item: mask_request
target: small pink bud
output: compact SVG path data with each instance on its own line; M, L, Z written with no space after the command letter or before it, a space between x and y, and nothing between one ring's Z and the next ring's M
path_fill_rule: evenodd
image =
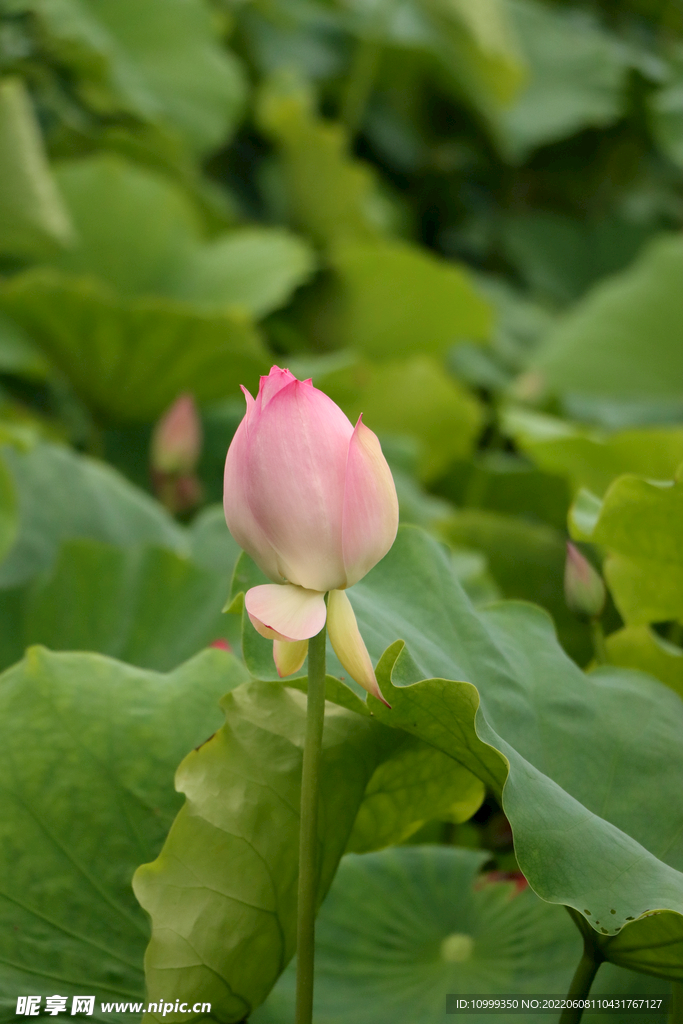
M209 647L217 649L224 651L228 653L232 653L232 647L225 639L219 638L209 644Z
M181 394L156 424L152 435L151 448L151 460L152 470L157 473L187 475L191 474L195 468L201 452L202 440L202 431L200 418L193 397L189 394Z
M494 870L481 874L475 883L475 889L479 890L489 885L514 883L515 890L513 895L517 895L525 890L528 886L527 878L519 871L504 871Z
M565 566L564 587L567 604L571 610L577 614L591 618L596 618L600 616L604 607L606 596L606 590L602 578L584 556L571 542L567 542L567 557Z

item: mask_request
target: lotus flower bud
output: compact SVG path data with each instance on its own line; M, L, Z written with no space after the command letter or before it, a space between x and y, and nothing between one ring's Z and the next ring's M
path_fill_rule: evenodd
M309 381L299 381L288 371L274 366L267 377L262 377L256 400L243 388L248 408L229 448L225 465L224 506L227 524L234 538L274 583L253 588L246 594L245 607L257 631L275 641L275 661L282 674L299 669L305 656L304 641L317 634L328 620L330 637L340 659L357 681L382 698L349 601L331 597L328 610L323 596L328 592L342 591L356 583L386 554L395 539L398 523L398 503L392 476L375 435L359 418L355 428L337 405ZM298 643L290 653L283 644Z
M606 590L603 580L590 563L571 542L567 542L567 557L565 566L564 587L567 604L571 610L577 614L591 618L596 618L600 616L604 607L606 596Z
M189 511L202 501L203 490L195 470L201 452L202 440L201 422L192 395L184 394L178 398L157 423L152 434L151 449L151 465L153 486L159 500L174 514Z
M190 474L195 470L201 450L202 442L201 422L193 398L190 394L181 394L156 424L152 435L151 450L151 464L154 471L167 474Z

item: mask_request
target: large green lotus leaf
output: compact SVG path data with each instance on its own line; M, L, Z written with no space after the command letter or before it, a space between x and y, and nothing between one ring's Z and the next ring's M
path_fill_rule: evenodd
M660 238L650 244L630 269L598 285L553 328L531 364L531 373L555 393L565 392L624 399L680 399L683 395L683 298L680 285L683 268L683 239L673 236Z
M185 269L175 291L177 295L205 308L228 306L247 308L257 319L286 303L293 289L308 279L314 268L314 260L310 248L299 238L284 229L251 227L231 232L197 250Z
M507 215L503 223L503 239L506 256L533 290L553 302L564 305L578 297L605 275L623 270L635 257L645 242L653 233L651 227L629 221L617 216L582 219L544 209Z
M231 581L237 560L241 551L228 530L222 505L209 505L196 516L189 529L188 536L190 544L190 556L195 564L216 573L220 573L226 580Z
M370 167L350 157L346 152L347 140L343 126L319 118L314 111L313 96L298 83L283 77L275 77L262 89L257 110L258 121L263 130L275 143L280 154L288 211L295 225L309 233L318 243L327 244L345 236L369 240L379 237L382 220L381 212L376 207L375 184Z
M372 358L394 358L415 353L441 353L462 338L486 340L493 326L490 305L476 290L468 274L462 267L438 258L424 249L400 241L364 242L356 241L334 248L331 259L341 285L341 335L346 345L356 348Z
M518 95L526 77L526 70L512 21L508 4L497 0L485 0L473 5L464 0L420 0L418 5L428 17L430 30L425 40L429 48L439 59L443 73L454 83L458 92L466 97L476 110L488 117L507 107ZM398 45L405 44L410 22L398 8L395 15L394 40Z
M590 537L590 541L603 545L607 550L604 571L618 609L626 622L633 625L683 618L683 552L681 524L683 513L683 482L658 483L627 474L614 482L605 496Z
M273 228L239 228L205 243L197 212L184 191L166 178L111 155L102 155L60 164L55 175L72 212L79 243L50 261L55 268L74 274L95 274L114 287L122 297L155 294L186 300L202 311L242 309L259 318L287 300L292 290L310 274L313 266L312 252L304 242L285 230Z
M646 625L626 626L606 637L606 645L609 663L623 667L639 669L659 679L683 698L683 652L680 647L665 640Z
M381 435L410 436L418 442L417 467L420 478L427 480L439 476L453 460L469 456L482 426L483 412L480 402L444 370L437 360L425 355L417 355L406 359L379 363L361 362L317 378L315 382L341 406L354 423L362 412L366 424Z
M683 706L678 696L652 678L607 666L587 676L561 651L547 613L524 603L505 602L482 611L472 608L454 577L445 551L421 531L403 527L391 552L349 594L372 657L381 657L376 672L391 711L371 696L367 701L376 719L408 731L457 759L498 793L513 830L517 860L533 888L545 900L574 907L600 934L615 935L628 921L654 910L675 911L674 925L683 936L683 797L680 782L683 772ZM658 973L680 978L682 963L662 948ZM644 954L643 970L652 970ZM396 635L403 639L386 647Z
M47 376L48 364L24 331L17 324L4 314L0 314L0 372L36 379L43 379Z
M43 146L39 127L23 80L15 78L6 78L0 82L0 252L32 258L44 256L49 252L73 241L73 229L66 209L50 170Z
M435 846L395 848L371 855L345 857L320 913L316 933L315 1024L436 1024L443 1020L447 995L566 994L582 949L579 936L563 909L543 903L529 888L516 894L512 883L488 881L478 873L490 854L480 851ZM638 994L665 992L663 983L609 966L601 969L590 993ZM293 1019L295 978L293 966L286 971L266 1003L251 1018L255 1024L288 1024ZM524 1024L556 1019L557 1015L516 1013L497 1015L500 1021ZM642 1015L641 1024L664 1024L665 1015ZM457 1018L471 1024L481 1021L480 1016L459 1012ZM583 1022L598 1021L597 1015L585 1013Z
M489 569L504 597L528 600L541 605L553 615L562 645L579 664L586 664L590 659L592 651L588 627L569 611L564 594L564 572L566 556L565 536L551 526L517 517L480 509L462 509L441 525L441 530L450 542L458 546L483 552L486 557Z
M523 56L528 64L527 82L515 102L500 111L494 123L500 146L507 157L520 162L535 148L567 137L586 127L603 127L616 121L624 109L628 63L618 42L586 17L532 0L510 0L509 10Z
M222 44L209 5L202 0L32 0L30 5L45 29L47 41L55 56L75 72L80 90L86 101L104 114L123 111L173 130L194 150L200 153L218 147L233 129L245 99L245 82L236 58Z
M222 702L226 723L209 741L183 761L176 776L176 786L187 798L156 861L137 870L134 884L136 896L152 918L152 937L145 960L149 999L169 1001L201 999L212 1003L212 1016L225 1023L240 1021L263 1000L295 951L300 784L306 713L306 695L277 683L253 682L232 691ZM319 826L319 899L326 894L347 841L367 784L377 764L399 738L367 717L328 703L325 716Z
M109 466L57 444L39 442L30 450L21 453L6 445L2 450L2 467L12 478L17 498L19 530L16 540L0 566L0 587L15 587L52 566L61 541L82 536L124 547L148 543L184 554L188 549L188 540L184 532L164 509L148 495L136 488Z
M51 574L35 581L24 595L22 622L1 622L0 631L9 633L5 647L13 640L16 654L7 664L19 659L27 646L38 643L55 650L86 650L105 654L140 667L168 672L219 638L236 640L240 634L232 618L221 614L231 578L200 567L172 551L147 547L119 548L97 541L80 539L63 543Z
M22 326L68 377L76 391L98 416L110 422L147 421L157 418L181 392L191 391L199 402L216 400L235 392L240 384L256 387L259 374L267 370L267 355L246 311L205 311L187 302L159 297L121 298L97 278L72 276L49 268L17 274L0 289L0 306Z
M123 295L166 294L201 240L201 226L196 209L185 193L166 177L130 163L118 156L104 153L83 159L62 162L55 167L56 179L67 202L77 231L77 244L50 260L51 265L60 270L79 275L92 274L102 278Z
M427 821L435 818L460 822L468 820L480 807L485 795L484 785L478 778L447 755L414 737L406 737L404 743L376 769L368 784L347 845L347 851L362 853L403 842Z
M566 530L567 510L571 500L571 492L566 480L557 473L542 471L523 456L495 450L476 452L474 458L452 465L445 475L433 483L433 489L457 507L478 508L522 518L536 524L543 523L562 531ZM416 525L428 525L416 521Z
M2 865L0 948L0 1004L5 1021L15 1014L17 993L53 995L96 994L95 1019L130 1019L123 1015L100 1015L99 999L143 999L142 959L150 928L133 895L130 882L136 865L157 855L181 800L173 790L173 775L179 761L193 746L204 741L220 724L219 697L245 679L245 670L237 660L219 651L206 651L168 676L140 670L95 654L57 654L33 647L25 660L0 676L2 739L0 754L3 814L0 824L0 858Z
M597 495L602 495L616 478L626 473L635 473L652 479L671 480L678 466L683 462L683 430L679 427L646 427L609 433L519 408L509 410L503 417L504 429L514 438L516 445L529 455L537 465L549 472L567 476L576 492L583 486Z

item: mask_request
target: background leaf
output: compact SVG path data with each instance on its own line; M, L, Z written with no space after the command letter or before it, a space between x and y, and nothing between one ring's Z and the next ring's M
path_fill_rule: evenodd
M118 548L92 540L78 539L62 544L51 572L14 598L21 605L16 616L4 618L1 626L4 667L22 658L25 647L38 643L55 650L93 651L115 657L133 665L165 672L173 669L219 638L239 641L239 631L232 618L221 614L229 588L229 577L203 568L171 551L145 546Z
M23 662L0 676L3 731L2 756L3 813L0 830L3 889L0 899L0 951L4 964L0 985L0 1004L5 1015L15 1014L17 992L70 995L96 993L96 1019L111 1020L117 1015L100 1015L99 999L143 999L142 957L149 926L130 889L131 876L140 860L155 856L180 802L171 785L177 762L193 745L203 742L219 723L218 697L245 679L241 663L219 651L205 652L169 676L147 672L92 654L56 654L34 647Z
M69 244L73 241L73 229L66 209L49 167L38 125L27 91L22 80L18 78L5 78L0 81L0 251L26 257L44 256L53 249Z
M19 322L67 376L76 391L96 415L113 422L148 422L161 414L182 391L190 390L199 402L222 398L245 382L253 388L260 372L267 369L266 353L246 311L204 312L185 302L163 298L119 299L108 287L93 278L68 276L51 269L38 269L17 276L0 291L0 306Z
M678 838L683 807L679 804L680 746L676 737L683 711L679 698L657 682L613 668L602 668L587 678L559 649L547 616L527 604L504 603L479 613L469 607L437 545L411 528L404 528L389 555L349 593L370 653L376 658L392 635L406 639L387 648L377 670L381 688L393 708L384 712L379 701L368 699L376 718L416 735L454 757L502 795L503 807L513 829L517 859L530 884L544 899L572 906L603 934L614 934L629 921L653 909L683 909L683 851ZM628 741L635 731L640 738L637 747ZM677 977L675 962L669 963L670 976ZM660 780L656 791L649 785L652 778ZM411 597L419 587L420 602Z
M85 98L102 112L125 111L176 130L192 149L201 152L215 148L234 126L245 99L245 84L237 60L220 46L208 6L200 0L65 0L32 0L31 4L47 32L53 52L79 75L79 84Z
M332 261L341 283L342 319L342 335L348 344L375 358L393 358L414 353L441 353L462 338L486 339L490 331L491 319L488 304L479 294L462 268L436 259L416 247L396 242L346 244L333 250Z
M683 374L683 305L679 285L683 261L683 243L677 238L663 238L651 244L633 267L613 279L599 285L552 331L532 364L555 393L576 392L589 395L631 398L680 398L682 393L679 382ZM646 347L642 342L644 337L651 339Z
M182 530L161 506L128 482L110 467L56 444L39 441L32 450L20 453L7 446L2 449L2 458L16 490L20 524L17 538L0 567L0 586L9 587L21 584L52 565L61 541L77 537L89 538L121 546L150 543L181 553L187 551L187 541Z
M478 874L489 853L483 851L428 846L393 849L361 857L345 856L320 914L317 928L315 1020L323 1024L338 1024L352 1019L360 1024L433 1024L443 1018L447 994L566 992L574 964L580 958L581 942L566 913L541 901L529 889L516 893L512 882L494 882ZM601 968L590 994L663 992L667 985L609 966ZM294 1005L294 970L288 969L265 1004L253 1016L254 1024L283 1024L291 1019ZM663 1024L666 1015L642 1012L642 1024ZM535 1015L516 1012L513 1019L532 1024ZM478 1015L459 1012L458 1016L468 1024L476 1022ZM585 1012L583 1020L596 1022L599 1015Z

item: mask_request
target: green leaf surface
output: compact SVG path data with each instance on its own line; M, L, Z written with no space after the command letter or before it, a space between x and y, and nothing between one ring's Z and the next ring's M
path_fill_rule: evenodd
M683 482L656 483L626 474L615 482L606 494L590 539L607 549L604 571L618 609L626 622L635 625L683 618L683 547L681 543L681 525L683 513Z
M168 294L169 286L181 273L181 269L200 242L201 226L197 211L185 193L169 179L105 152L85 159L65 161L56 165L56 178L66 199L78 233L77 244L50 261L56 269L75 275L91 274L103 279L124 296L155 293Z
M483 0L474 6L465 0L446 2L442 0L422 0L417 6L429 17L429 27L425 41L432 52L440 61L442 73L455 84L458 93L465 96L477 111L485 116L491 116L510 105L518 96L526 78L526 69L509 6L500 0ZM411 24L399 8L396 13L394 31L395 43L405 43L406 23Z
M246 308L257 318L263 317L286 302L294 289L310 276L314 268L314 261L311 249L300 239L283 229L250 227L235 231L208 244L194 254L177 286L176 294L205 308L234 307Z
M319 118L315 113L313 97L298 81L279 75L264 85L257 107L257 117L263 131L276 143L280 156L280 168L286 197L285 202L293 223L321 244L328 244L345 237L371 240L381 235L381 216L376 208L375 183L370 167L349 157L346 152L347 140L343 126Z
M181 763L175 783L186 799L157 860L138 869L135 878L135 894L152 918L153 936L144 961L150 1000L200 999L212 1002L212 1016L223 1022L238 1022L263 1000L295 951L300 784L306 712L306 696L279 684L252 682L234 691L222 702L227 722L208 742ZM326 710L321 777L321 812L319 820L319 899L326 894L349 836L365 787L385 749L390 750L396 738L369 718L328 703Z
M639 669L657 678L683 697L683 652L679 646L665 640L646 625L627 626L605 638L609 662L622 667Z
M41 379L46 376L49 365L23 330L7 316L0 314L0 372L36 379Z
M220 574L230 583L241 550L230 534L228 530L222 505L210 505L202 510L194 519L189 529L190 557L194 563L204 568Z
M520 162L535 148L562 139L588 127L602 127L617 121L624 107L628 64L616 39L600 29L596 22L576 10L566 10L531 0L511 0L509 9L522 53L528 65L527 83L514 103L499 112L495 127L501 149L508 158Z
M453 464L445 475L433 483L433 488L455 505L467 508L480 508L510 516L520 517L534 524L545 524L562 531L566 529L567 511L571 498L571 492L566 480L556 472L543 472L524 457L495 450L479 450L469 461ZM515 433L508 430L505 418L501 417L506 433Z
M0 981L0 1003L4 1020L15 1014L17 994L96 994L95 1020L127 1020L131 1016L100 1014L99 999L134 1000L143 998L142 958L149 931L147 922L133 896L130 877L140 861L155 857L181 800L173 790L173 774L180 759L195 745L204 741L220 723L218 697L244 680L246 672L237 660L219 651L205 652L168 676L147 672L92 654L55 654L33 647L24 661L0 676L2 739L0 750L3 813L0 828L0 856L3 882L0 897L0 956L4 965Z
M377 719L410 732L454 757L500 794L514 834L517 862L540 897L576 908L600 934L614 934L630 920L657 909L676 911L679 933L683 935L683 806L681 794L683 706L678 697L656 681L607 666L586 677L558 646L548 615L530 605L505 602L483 611L471 609L438 545L413 528L403 528L391 553L349 592L365 640L374 659L384 652L376 672L391 711L370 696L368 705ZM680 965L670 965L670 976L679 977ZM395 636L403 639L386 647Z
M602 495L616 478L626 473L635 473L652 479L671 480L678 466L683 462L683 430L679 427L644 427L639 429L611 432L600 431L523 409L510 409L503 417L505 431L514 438L516 444L539 466L546 471L567 476L576 492L583 486L597 495Z
M183 392L191 391L199 402L217 400L235 392L241 383L254 387L261 372L267 372L267 355L246 311L202 311L191 304L167 298L122 299L96 278L76 277L47 268L18 274L0 289L0 307L10 314L68 377L75 390L97 415L110 422L153 421Z
M590 659L592 651L588 628L569 611L564 594L564 571L566 555L565 536L549 525L527 521L523 518L480 509L462 509L441 526L441 531L455 546L481 551L486 557L489 569L503 596L531 601L540 604L552 614L562 644L575 660L585 665Z
M196 208L178 186L156 173L141 169L113 155L100 155L93 158L66 162L58 167L57 178L71 210L78 233L78 245L50 261L55 268L77 275L96 274L126 297L155 294L188 301L201 311L244 310L259 318L285 302L293 289L303 282L313 269L313 254L304 242L283 229L249 227L221 235L206 243Z
M246 92L242 72L234 56L221 45L209 5L202 0L31 0L31 6L44 28L52 53L75 73L84 100L103 114L126 112L176 132L192 150L201 153L215 148L226 140L241 112Z
M533 290L555 303L565 304L576 299L605 275L623 270L634 258L652 232L650 226L631 222L615 216L580 221L576 218L550 211L538 210L506 217L503 230L504 246L507 256Z
M80 539L63 543L51 573L35 581L22 596L22 621L2 621L0 649L13 652L3 667L21 658L26 647L40 643L53 650L81 650L102 653L143 668L169 672L215 640L228 636L234 641L239 635L230 618L221 614L229 587L229 577L197 566L193 562L168 550L139 546L122 549L96 541Z
M415 353L441 353L462 338L486 340L490 334L492 323L491 311L487 302L477 291L464 268L436 257L424 249L403 242L394 241L381 243L355 242L334 248L331 259L341 285L342 319L342 338L346 344L373 358L394 358Z
M433 1024L443 1020L447 994L460 995L476 993L480 995L566 993L581 952L581 939L563 910L541 902L529 888L516 894L511 883L487 881L485 875L477 878L487 852L434 846L393 849L370 855L345 857L319 916L316 934L315 1021L319 1024ZM666 991L666 985L610 966L601 969L590 993L646 994ZM294 1006L294 966L288 969L265 1004L251 1018L255 1024L290 1024ZM501 1020L526 1024L557 1019L557 1015L518 1013L500 1016ZM665 1016L642 1013L642 1024L663 1024ZM477 1024L482 1016L460 1012L456 1015L467 1024ZM582 1019L590 1024L601 1016L587 1012Z
M38 258L73 241L73 229L66 209L50 170L43 144L39 126L23 81L18 78L5 78L0 81L0 252L30 258Z
M367 785L346 849L351 852L362 853L403 842L429 820L436 818L458 822L466 821L478 810L485 796L484 784L466 769L455 763L453 759L414 737L407 738L385 761L378 766Z
M683 295L679 286L683 269L683 240L674 236L660 238L650 244L633 266L626 271L598 285L552 329L530 366L554 393L573 392L593 396L633 399L681 399L683 391Z
M108 466L56 444L40 441L30 451L19 452L6 445L2 450L2 466L12 479L16 494L19 522L18 537L0 566L0 587L15 587L52 566L61 542L78 536L124 547L148 543L166 548L181 554L187 552L188 542L183 531L160 505Z

